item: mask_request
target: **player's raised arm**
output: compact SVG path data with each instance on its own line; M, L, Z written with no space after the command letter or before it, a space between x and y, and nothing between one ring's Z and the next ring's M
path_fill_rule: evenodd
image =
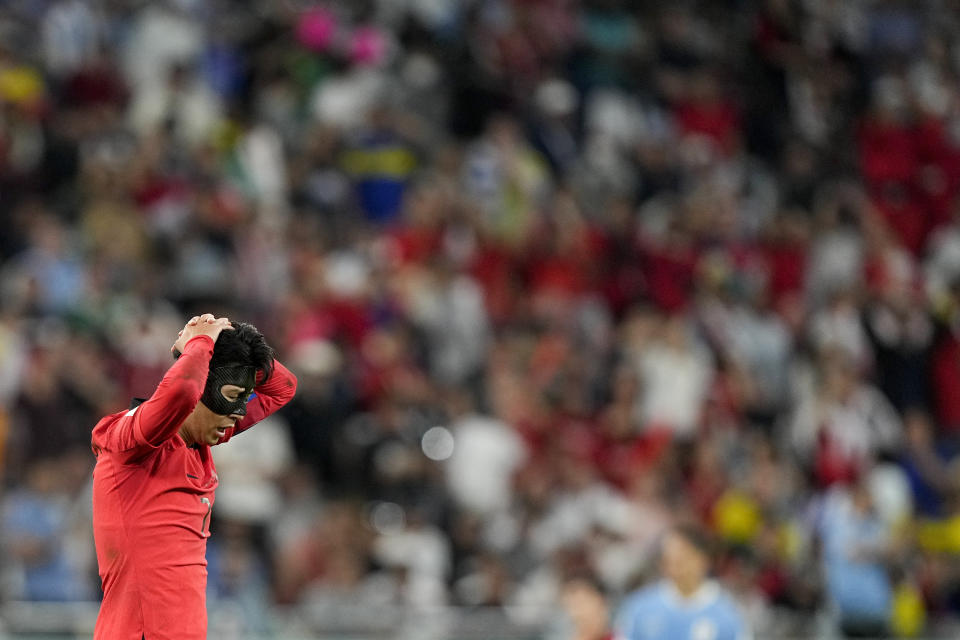
M232 329L228 319L214 317L211 313L191 318L180 332L172 350L181 355L166 373L152 396L138 408L120 419L107 417L93 429L92 442L94 449L133 453L138 450L155 447L176 434L180 426L194 409L202 394L208 373L208 366L216 340L222 331Z
M234 330L226 317L216 318L210 313L190 319L179 333L171 351L180 354L173 366L166 373L152 396L141 406L136 415L135 424L143 438L149 444L155 446L174 435L186 418L193 411L201 397L207 379L209 362L217 339L223 330Z

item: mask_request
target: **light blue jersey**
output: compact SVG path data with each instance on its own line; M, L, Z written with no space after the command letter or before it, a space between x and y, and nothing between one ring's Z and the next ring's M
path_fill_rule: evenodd
M737 606L715 581L707 581L689 598L683 598L672 584L665 580L639 590L626 598L620 607L615 624L617 640L747 640L750 636Z

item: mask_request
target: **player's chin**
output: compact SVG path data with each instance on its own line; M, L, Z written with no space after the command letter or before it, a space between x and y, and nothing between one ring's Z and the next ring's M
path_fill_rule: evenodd
M216 429L209 434L208 439L208 443L211 445L217 444L225 435L225 429Z

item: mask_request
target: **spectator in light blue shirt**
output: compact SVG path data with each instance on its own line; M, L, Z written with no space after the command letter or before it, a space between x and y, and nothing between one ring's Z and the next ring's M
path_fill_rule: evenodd
M71 497L63 488L63 473L60 461L55 459L43 459L32 463L25 475L26 485L8 494L0 504L0 570L11 598L37 601L65 601L86 600L92 597L91 586L80 566L73 562L68 552L71 522Z
M661 547L661 566L662 580L646 587L627 597L621 606L615 623L617 640L744 640L750 636L742 617L733 600L718 583L709 578L710 558L709 542L701 532L691 527L677 527L666 534Z
M893 596L893 589L886 562L893 550L889 527L875 512L869 488L862 480L849 489L834 489L828 495L824 503L820 524L827 595L838 616L841 629L845 637L884 637L887 632L887 624Z

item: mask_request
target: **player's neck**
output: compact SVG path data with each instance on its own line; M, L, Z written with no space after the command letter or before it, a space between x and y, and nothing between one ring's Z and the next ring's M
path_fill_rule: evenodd
M188 447L192 446L195 443L187 428L185 424L180 427L178 432L180 436Z
M202 414L203 404L199 402L192 412L188 415L179 428L178 433L188 447L192 447L197 445L199 440L197 434L202 433L202 427L206 419Z
M184 421L179 428L178 433L188 447L196 446L197 441L196 435L197 431L195 427L197 410L195 409Z
M688 600L698 593L703 585L703 581L698 581L680 584L682 583L674 582L674 586L676 590L681 596L683 599Z

